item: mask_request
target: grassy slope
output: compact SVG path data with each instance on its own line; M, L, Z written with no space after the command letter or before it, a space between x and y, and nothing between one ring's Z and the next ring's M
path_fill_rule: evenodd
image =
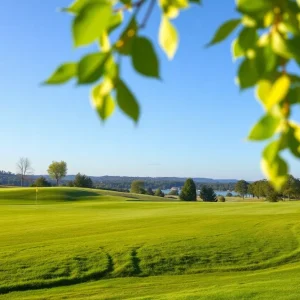
M300 259L299 242L300 233L299 222L300 203L207 203L155 202L128 201L141 197L133 194L134 199L121 197L117 193L65 188L59 189L51 189L39 190L38 205L35 205L35 192L31 189L4 189L0 191L0 207L1 211L0 226L0 292L17 291L10 294L3 294L3 299L15 298L58 299L66 298L117 299L131 297L146 296L150 299L166 298L195 299L203 298L221 299L232 298L241 299L241 295L246 299L255 297L259 299L278 296L280 292L286 299L294 299L299 290ZM56 288L46 291L33 289L52 286ZM92 278L95 282L71 285L77 283L90 281ZM22 289L31 291L17 292ZM144 200L150 197L142 196Z

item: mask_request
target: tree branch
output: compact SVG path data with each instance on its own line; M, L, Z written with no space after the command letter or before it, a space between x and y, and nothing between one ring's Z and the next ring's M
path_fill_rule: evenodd
M140 28L145 28L148 20L150 17L154 7L156 1L155 0L151 0L147 11L143 20L140 26Z

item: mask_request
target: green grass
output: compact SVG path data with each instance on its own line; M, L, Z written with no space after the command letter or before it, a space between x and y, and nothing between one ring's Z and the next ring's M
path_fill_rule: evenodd
M148 299L276 299L297 299L300 284L300 202L260 203L187 203L146 196L94 190L66 188L39 188L37 206L35 198L35 189L1 189L0 194L0 208L1 212L0 225L0 299L123 299L127 298Z

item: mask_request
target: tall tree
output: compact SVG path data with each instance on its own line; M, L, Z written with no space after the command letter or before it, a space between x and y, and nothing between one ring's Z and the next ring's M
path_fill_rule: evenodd
M77 187L92 188L93 186L93 182L91 178L83 174L82 176L79 172L75 177L75 178L73 182L73 186Z
M252 183L248 185L248 189L247 192L250 196L251 194L254 199L255 194L255 187L254 183Z
M237 182L235 186L235 192L239 193L243 198L244 198L248 191L248 187L249 183L244 180L241 180Z
M23 186L27 175L32 174L33 172L33 171L30 160L29 159L25 157L21 157L17 163L17 173L20 177L21 179L21 186Z
M291 175L289 175L287 182L285 184L282 189L282 194L290 200L291 197L296 195L297 193L297 182L295 178Z
M165 195L162 191L161 189L158 189L156 190L154 195L158 197L165 197Z
M188 178L185 182L180 194L180 200L187 201L196 201L197 199L196 187L195 183L192 178Z
M50 177L56 180L57 187L59 185L59 181L64 177L67 175L67 166L66 162L62 161L61 162L57 162L53 161L49 166L48 169L48 173Z
M144 181L140 180L136 180L131 183L131 193L133 193L142 194L145 190L144 185Z
M213 189L210 187L204 185L201 190L200 193L200 198L205 202L215 202L217 201L217 197Z

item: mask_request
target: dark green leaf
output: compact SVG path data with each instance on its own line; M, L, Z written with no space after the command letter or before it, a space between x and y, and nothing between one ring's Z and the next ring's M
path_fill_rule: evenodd
M267 73L275 71L277 69L279 62L278 56L275 54L270 45L268 45L266 46L258 49L262 51L258 51L258 64L262 66L263 73Z
M106 30L109 25L112 13L112 9L110 4L100 3L94 3L92 4L88 4L83 7L79 12L77 16L75 17L73 25L73 33L74 43L76 47L90 44L100 37L104 30Z
M104 65L108 55L107 53L94 53L86 56L79 62L78 67L78 83L81 84L85 84L92 83L96 81L103 75L104 69Z
M151 42L146 38L144 37L137 37L133 40L132 51L132 62L135 69L137 71L143 75L158 78L159 76L159 63L158 59Z
M240 23L242 21L239 19L232 19L222 24L216 32L213 38L208 45L209 46L216 44L226 39L236 28Z
M77 72L77 65L76 63L70 62L71 63L66 63L60 66L50 77L45 83L48 84L61 84L66 82L76 76Z
M281 120L281 118L274 116L270 114L266 114L268 115L263 116L258 122L252 129L248 137L249 140L258 141L264 140L270 138L274 135L280 124Z
M239 84L241 89L245 89L254 86L260 78L259 79L259 75L255 59L250 59L246 58L241 64L238 71L238 82Z
M289 51L290 51L291 56L295 59L299 66L300 64L300 55L299 51L300 47L300 36L294 36L293 38L288 40L287 42Z
M289 91L287 98L290 104L293 104L300 103L300 87L296 86L298 87L291 88Z
M137 21L136 23L135 17L133 17L126 28L121 35L121 36L119 40L116 44L116 48L118 52L124 55L129 55L131 54L132 46L133 41L136 36L138 28Z
M238 41L239 47L245 51L251 48L254 49L258 40L258 36L255 28L249 28L245 27L241 32L238 38Z
M119 80L116 87L117 102L122 111L136 122L138 121L140 112L138 103L137 102L135 97L122 80Z
M190 3L195 3L201 5L202 4L202 0L189 0Z
M122 4L130 6L132 2L131 0L120 0L120 1Z
M295 124L290 124L289 130L287 134L287 143L289 148L293 155L297 157L298 158L300 158L300 127Z

